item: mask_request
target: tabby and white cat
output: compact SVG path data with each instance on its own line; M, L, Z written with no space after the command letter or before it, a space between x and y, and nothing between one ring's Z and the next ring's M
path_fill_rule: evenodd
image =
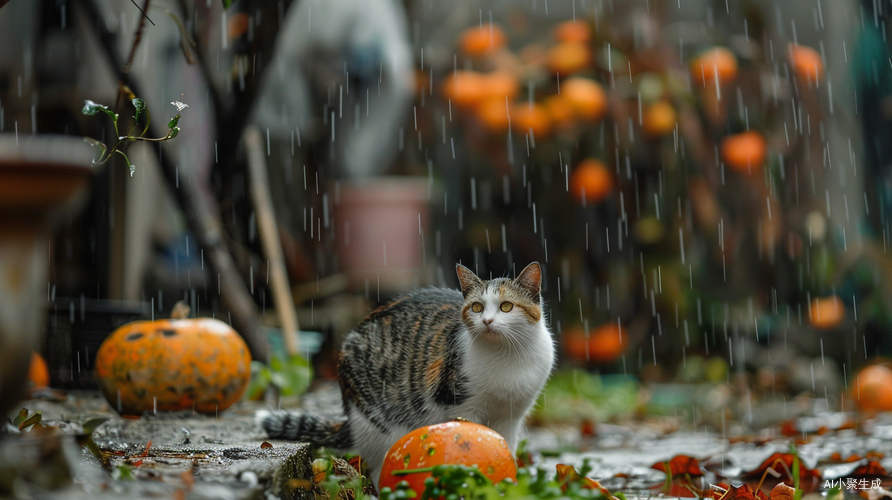
M309 442L319 445L357 451L373 468L371 477L376 485L386 451L404 434L418 427L439 423L460 417L492 428L505 438L513 453L523 430L523 421L532 408L552 369L555 354L552 337L546 325L540 291L541 271L539 264L534 262L526 267L515 279L501 278L485 281L460 264L456 268L462 291L433 288L414 291L370 313L345 339L338 366L345 417L339 420L281 410L260 412L257 419L270 437Z

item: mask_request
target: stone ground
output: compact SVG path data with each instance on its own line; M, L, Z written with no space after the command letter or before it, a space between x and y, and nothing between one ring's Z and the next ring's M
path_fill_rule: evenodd
M43 422L53 429L19 433L12 431L0 440L0 497L71 500L137 499L246 499L314 498L295 486L294 480L310 480L311 451L303 444L268 439L252 420L256 410L265 406L261 403L241 402L216 416L194 415L188 412L146 416L134 420L118 417L97 392L69 393L63 401L27 400L20 406L43 415ZM654 496L654 489L666 476L649 466L682 453L695 456L726 477L735 477L755 467L773 453L789 451L790 440L764 433L737 441L704 429L697 431L652 422L635 427L599 424L596 436L583 437L574 426L531 429L529 444L531 451L541 452L539 466L552 472L558 462L579 466L585 458L594 467L591 476L600 479L608 488L643 498ZM809 468L824 464L821 469L825 479L845 478L855 465L826 465L832 453L864 455L868 450L884 454L879 464L892 471L892 419L881 418L871 422L868 433L845 429L823 435L809 434L808 442L797 447L800 455ZM301 407L319 413L337 413L340 403L336 385L328 384L304 396ZM88 451L76 437L99 418L106 419L91 435L106 460L105 464ZM824 425L831 428L848 417L830 413L812 418L819 421L798 420L800 427ZM883 484L887 487L892 480L885 476Z

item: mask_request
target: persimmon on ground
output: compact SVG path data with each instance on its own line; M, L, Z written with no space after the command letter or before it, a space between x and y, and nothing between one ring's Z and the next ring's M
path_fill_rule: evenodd
M193 409L198 412L212 415L228 407L240 398L247 386L250 376L251 355L243 339L227 323L211 318L187 318L189 306L183 306L180 313L170 319L131 322L117 329L102 344L96 354L95 371L101 389L110 406L124 416L137 417L148 411L171 411Z
M590 204L602 201L613 191L614 183L612 174L604 163L594 158L588 158L581 161L573 170L570 175L569 184L570 194L576 202Z
M494 483L507 479L517 480L517 469L513 455L504 438L488 427L465 421L452 421L418 428L405 435L392 446L385 457L379 480L379 488L387 487L394 489L398 483L405 480L416 493L421 494L424 490L424 481L431 476L431 469L437 465L456 465L477 466L481 473L486 476Z
M720 148L721 157L727 167L744 175L759 173L766 159L767 142L760 132L750 130L727 136L721 141Z

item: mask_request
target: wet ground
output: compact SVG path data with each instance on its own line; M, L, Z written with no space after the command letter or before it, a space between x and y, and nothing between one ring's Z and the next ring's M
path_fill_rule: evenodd
M298 443L269 440L253 422L253 413L264 404L243 401L216 416L195 415L188 412L123 419L114 413L97 392L70 393L61 401L31 400L22 403L31 413L40 411L45 428L30 432L12 433L0 442L0 492L23 498L72 499L132 498L247 499L290 498L296 487L309 478L310 449ZM680 454L696 458L705 474L695 481L714 484L745 480L757 482L752 473L774 453L790 453L792 444L804 466L820 474L808 486L815 496L829 484L850 484L854 487L841 489L848 495L878 493L877 484L887 488L892 481L886 471L892 470L892 418L879 418L852 425L852 414L826 413L786 421L787 427L767 426L758 432L744 433L737 428L733 437L722 433L708 428L688 429L671 418L647 419L622 425L600 424L591 428L569 425L532 428L528 443L539 467L552 472L559 463L580 467L585 459L592 467L591 475L613 491L622 491L631 496L648 497L659 495L667 474L653 468L654 463L667 462ZM336 385L326 385L302 398L300 405L313 412L336 413L340 403ZM100 419L106 419L90 435L100 453L92 453L84 435ZM870 474L864 475L866 465L873 467ZM768 477L766 483L775 484L778 480Z

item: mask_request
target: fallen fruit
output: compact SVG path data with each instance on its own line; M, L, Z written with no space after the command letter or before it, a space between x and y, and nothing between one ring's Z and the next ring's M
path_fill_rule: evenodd
M400 481L407 481L412 489L419 495L424 491L424 482L429 477L434 466L441 465L454 465L477 466L481 473L495 483L506 479L517 480L517 470L513 455L504 438L488 427L465 421L451 421L415 429L398 440L386 454L379 481L379 488L389 487L393 490Z
M124 416L139 416L148 411L171 411L191 409L201 413L213 414L228 407L240 398L249 381L251 356L245 342L230 326L219 320L208 318L187 319L188 307L180 303L182 312L171 319L131 322L117 329L104 341L97 352L95 364L95 373L101 389L110 406Z

